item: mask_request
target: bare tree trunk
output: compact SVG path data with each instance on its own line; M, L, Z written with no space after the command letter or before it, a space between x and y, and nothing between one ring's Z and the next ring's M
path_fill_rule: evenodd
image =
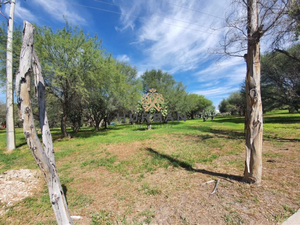
M95 130L97 133L99 130L99 128L101 128L103 124L104 120L105 119L100 119L102 120L98 123L96 123Z
M68 136L66 126L67 128L67 114L65 110L63 110L63 114L61 120L61 132L64 137L67 137Z
M19 113L23 122L23 129L27 143L31 150L31 152L37 164L43 173L47 184L51 203L56 217L58 225L73 224L70 216L65 198L55 164L54 152L50 130L48 124L47 115L45 108L44 89L45 91L44 81L41 74L41 68L37 57L33 48L33 36L34 28L29 22L24 22L23 41L20 57L20 65L16 80L16 94L18 98ZM37 135L32 110L30 95L30 76L32 72L31 64L33 59L33 69L35 76L35 83L38 95L39 103L39 109L40 123L42 132L42 136L44 147L41 143Z
M11 3L10 11L10 15L8 25L7 47L7 54L6 69L7 73L6 94L6 123L7 145L7 150L10 151L14 150L16 148L15 139L14 117L14 110L13 89L13 36L13 28L14 16L15 0L12 0Z
M262 148L263 126L262 101L261 102L260 73L260 39L261 35L259 17L258 4L257 0L247 0L248 12L248 50L246 58L247 63L246 86L247 109L245 119L245 128L246 150L246 154L244 178L247 182L254 183L258 185L261 183L262 171Z

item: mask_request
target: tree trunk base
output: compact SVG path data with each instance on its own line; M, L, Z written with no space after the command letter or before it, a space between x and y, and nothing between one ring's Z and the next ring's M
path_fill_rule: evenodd
M255 178L253 177L244 177L242 180L242 182L250 184L257 186L261 186L261 182L257 182Z

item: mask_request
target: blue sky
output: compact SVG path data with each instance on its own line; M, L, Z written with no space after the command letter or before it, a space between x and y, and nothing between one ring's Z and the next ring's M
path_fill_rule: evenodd
M246 72L244 59L240 58L223 58L219 60L220 56L211 53L221 50L219 44L225 32L224 25L224 19L230 8L230 0L130 0L26 0L16 0L15 19L15 25L22 25L23 20L42 25L49 25L53 29L62 28L65 24L63 16L72 24L78 26L91 35L97 34L102 39L103 47L121 61L125 61L136 67L140 76L145 70L161 69L172 74L177 81L182 81L188 92L200 94L213 101L216 108L222 99L228 97L230 93L239 90L240 84L244 81ZM10 8L6 6L2 10L7 16ZM5 102L5 93L0 93L0 100Z

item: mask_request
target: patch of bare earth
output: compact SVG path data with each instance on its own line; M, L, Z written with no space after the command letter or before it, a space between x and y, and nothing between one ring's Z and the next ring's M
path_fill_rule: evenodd
M36 193L42 190L43 186L43 181L41 173L37 170L22 169L18 170L13 170L7 171L0 175L0 200L2 207L0 210L0 215L6 212L3 209L7 206L11 206L27 197L33 196Z
M125 175L111 171L104 167L97 167L89 170L77 167L69 175L75 179L66 186L78 192L92 197L93 203L70 213L82 216L82 220L77 221L78 224L89 224L93 213L100 212L106 212L106 219L116 223L125 220L130 223L173 224L277 224L292 214L292 210L298 209L300 205L300 176L299 172L300 164L300 157L299 150L292 141L284 143L284 147L276 147L272 142L264 141L264 151L267 155L263 159L263 180L262 185L258 187L241 182L243 170L239 163L234 164L234 161L244 161L244 151L234 155L220 154L219 158L214 160L213 163L196 164L192 170L181 167L158 168L152 172L129 173ZM144 151L148 148L160 149L162 144L161 139L128 144L116 144L104 145L98 149L106 148L111 154L118 155L118 160L127 160ZM169 145L162 153L170 155L177 147L172 145L172 141L168 141ZM209 180L220 180L216 193L211 195L215 183L203 184ZM231 142L225 142L222 151L229 151ZM220 150L214 148L213 154ZM70 161L70 156L65 158ZM167 140L177 139L173 137ZM233 164L227 164L230 160Z

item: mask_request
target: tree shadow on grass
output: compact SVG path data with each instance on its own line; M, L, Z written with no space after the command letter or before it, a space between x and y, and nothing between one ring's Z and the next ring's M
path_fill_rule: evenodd
M211 131L210 132L217 135L219 137L226 136L227 139L243 139L244 141L245 137L244 132L240 132L227 130L223 130L211 129Z
M277 117L264 117L264 123L269 124L267 123L274 124L285 124L300 123L300 116L291 116L285 117L279 116Z
M227 179L234 180L240 182L242 182L243 177L241 176L234 175L230 174L221 173L210 171L203 169L195 169L188 163L175 159L168 155L160 153L155 150L151 148L146 148L147 151L155 155L157 155L169 161L173 166L178 167L178 166L188 171L195 172L196 172L213 176L215 176Z
M245 121L245 118L243 117L236 117L233 116L229 117L225 118L227 117L218 118L217 116L217 119L216 119L211 122L218 123L242 123L242 125Z
M216 136L217 137L222 138L226 137L228 139L245 139L245 137L244 132L235 131L229 130L222 130L214 129L210 127L202 126L188 126L184 128L187 129L189 129L201 131L201 132L215 134Z
M269 124L267 123L284 124L299 123L300 121L300 116L296 114L297 115L290 115L290 114L287 116L280 116L280 114L277 115L279 116L269 115L263 115L264 121L264 123ZM229 123L244 124L245 120L245 117L235 116L231 116L229 117L224 117L218 118L212 121L212 122L219 123Z
M66 201L66 202L68 206L67 194L68 190L66 186L64 185L66 184L63 184L61 185L63 190Z
M25 139L24 140L24 141L16 145L16 148L19 148L23 146L27 145L27 143Z
M84 128L79 130L77 133L70 129L68 129L67 133L71 135L71 137L78 138L88 138L98 136L104 136L110 134L111 131L115 131L118 130L123 129L123 125L118 125L120 126L112 127L108 127L107 129L101 128L97 131L92 127ZM60 131L60 129L56 128L55 129L51 129L51 132L53 141L56 141L64 138Z
M157 130L167 128L175 128L176 125L180 124L180 122L173 122L163 123L155 122L157 123L152 123L151 125L151 129L149 130ZM131 125L131 128L133 128L133 131L147 131L148 129L148 127L146 123L139 123L137 124ZM178 128L177 126L176 128Z
M185 128L187 129L191 129L198 130L202 132L210 133L215 135L215 137L219 138L223 138L237 140L245 140L245 136L244 132L235 131L229 130L222 130L214 129L209 127L197 126L189 126ZM277 137L270 135L268 135L264 134L263 137L264 140L272 141L273 140L281 142L300 142L300 139L295 139L297 138L291 139L287 138Z
M262 138L264 138L264 140L272 141L273 140L280 142L300 142L300 139L292 139L277 137L272 136L268 135L266 135Z

